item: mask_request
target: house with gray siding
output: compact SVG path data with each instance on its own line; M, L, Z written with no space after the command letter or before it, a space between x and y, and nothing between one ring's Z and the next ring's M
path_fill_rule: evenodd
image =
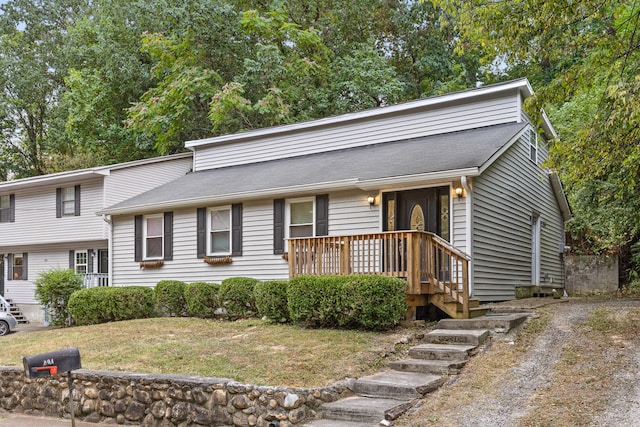
M143 160L108 166L96 167L29 178L0 182L0 295L17 305L29 321L40 324L45 318L43 309L35 298L35 282L42 272L57 268L71 268L83 276L86 286L106 286L111 284L110 274L112 260L111 229L108 218L95 213L100 210L184 175L192 169L192 153L176 155Z
M453 316L463 309L462 317L468 317L475 303L514 299L516 286L539 284L563 288L564 224L571 214L558 176L544 167L548 142L557 136L545 113L530 119L523 109L523 102L534 93L526 78L499 84L339 116L186 142L185 146L193 152L193 172L98 211L108 222L112 239L111 284L153 286L161 279L219 282L231 276L249 276L262 280L285 279L298 274L383 274L406 278L409 284L409 317L420 316L426 306L435 306Z

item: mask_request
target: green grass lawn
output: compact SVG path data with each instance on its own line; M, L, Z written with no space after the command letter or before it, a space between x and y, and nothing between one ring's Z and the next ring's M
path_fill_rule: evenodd
M401 328L381 333L345 330L307 329L289 325L275 325L258 319L229 322L191 318L154 318L69 328L50 328L33 332L13 333L0 338L3 351L0 355L0 366L22 366L22 357L71 347L79 347L83 369L190 375L227 378L242 382L261 385L310 387L324 386L346 377L358 377L376 370L386 361L386 355L393 351L396 343L403 337L411 334L411 330Z

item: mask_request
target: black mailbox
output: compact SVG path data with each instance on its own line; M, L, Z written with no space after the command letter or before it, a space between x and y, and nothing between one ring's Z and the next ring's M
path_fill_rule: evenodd
M29 378L35 378L59 374L82 368L81 367L80 356L78 349L74 347L62 350L46 353L30 356L23 357L23 363L25 371L25 375Z

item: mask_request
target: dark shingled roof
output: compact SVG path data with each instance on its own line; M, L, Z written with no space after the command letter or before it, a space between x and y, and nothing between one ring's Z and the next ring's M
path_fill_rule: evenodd
M525 127L526 123L511 123L391 142L255 163L194 172L103 210L102 213L117 213L134 212L149 206L175 205L179 203L184 206L194 205L205 200L210 201L239 193L262 192L296 186L317 184L348 180L361 181L458 170L481 167L496 153Z

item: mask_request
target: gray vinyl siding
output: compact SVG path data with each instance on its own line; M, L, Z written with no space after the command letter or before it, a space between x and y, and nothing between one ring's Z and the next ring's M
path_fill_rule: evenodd
M80 182L51 185L21 189L15 191L15 222L9 223L0 223L0 247L13 247L21 245L52 244L62 242L75 242L95 240L97 238L107 238L108 229L101 217L96 216L95 212L101 208L103 200L102 179L97 178ZM80 216L71 216L56 218L56 188L75 185L80 183L81 189L81 209Z
M113 216L113 265L112 282L114 286L138 285L153 286L159 281L165 279L173 279L188 282L200 281L219 282L228 277L239 276L248 276L263 280L288 279L288 263L279 255L273 255L273 199L243 202L243 255L234 257L232 264L210 266L197 258L196 235L196 208L174 210L173 247L173 261L165 261L161 268L153 269L139 269L139 263L134 261L133 226L133 216ZM379 205L371 209L366 200L368 193L360 192L341 192L329 194L329 231L330 235L380 232L380 222Z
M452 202L453 212L451 220L453 233L451 241L454 246L461 250L466 252L467 248L466 247L467 242L466 235L466 222L467 218L466 207L466 199L462 197L459 201L456 196L452 194Z
M52 269L64 269L69 268L69 250L85 251L92 249L95 251L106 248L108 242L99 240L79 243L74 244L70 243L60 243L51 245L34 247L24 245L11 248L2 248L4 254L11 253L17 254L28 253L28 280L5 280L5 298L8 298L19 304L33 304L37 303L35 296L35 284L41 273L45 272ZM97 256L94 256L93 263L93 271L97 271ZM5 261L5 279L8 266Z
M173 180L188 173L192 167L192 157L187 157L161 161L124 168L114 169L104 180L105 191L104 202L104 207L108 207Z
M514 91L476 99L456 105L440 105L434 108L410 113L365 119L353 122L335 124L313 129L303 132L293 132L234 143L213 144L197 147L194 156L194 170L202 170L310 154L340 149L401 140L486 126L520 121L518 91Z
M499 159L474 181L473 243L474 283L474 296L483 301L497 301L515 298L515 286L531 285L531 219L534 212L539 213L543 223L541 234L541 274L543 283L557 283L560 287L564 282L559 250L563 237L563 222L546 172L529 160L529 143L526 134Z

